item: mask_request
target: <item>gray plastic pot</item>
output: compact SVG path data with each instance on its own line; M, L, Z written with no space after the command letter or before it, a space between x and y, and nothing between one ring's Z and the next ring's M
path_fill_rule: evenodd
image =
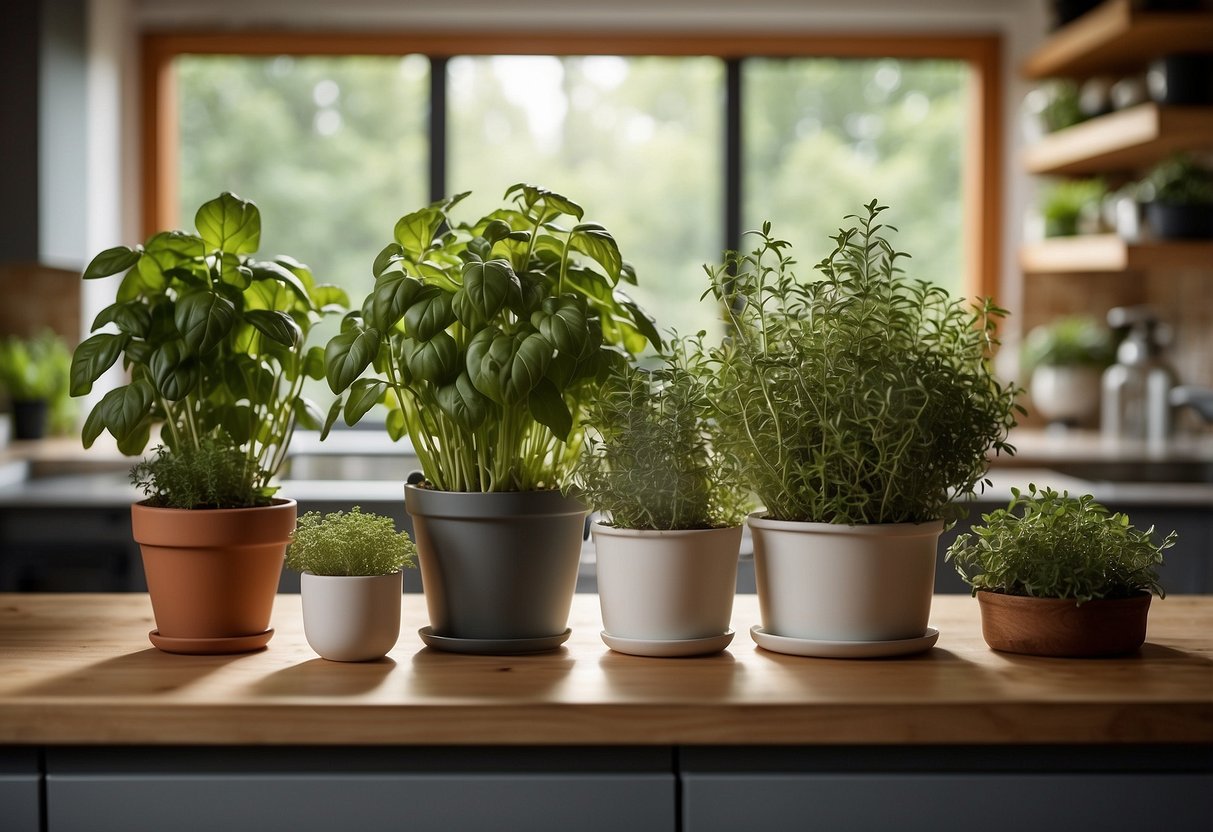
M554 491L483 493L445 492L405 485L405 505L413 523L425 600L434 634L448 638L508 640L553 637L565 632L577 578L587 507Z

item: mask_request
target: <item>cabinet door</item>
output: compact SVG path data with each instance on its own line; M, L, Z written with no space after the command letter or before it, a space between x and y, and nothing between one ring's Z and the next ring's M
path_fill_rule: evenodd
M0 828L7 832L40 832L40 775L36 750L30 749L0 749Z
M266 759L254 749L230 749L225 759L210 753L197 765L187 759L163 762L154 753L141 762L138 753L82 753L48 760L47 793L48 832L209 832L242 829L330 832L335 829L423 832L538 830L615 830L669 832L675 824L675 777L668 764L661 770L650 767L586 768L564 758L545 765L532 758L514 771L509 750L497 751L473 764L426 771L410 763L393 768L372 749L370 764L354 750L335 750L326 765ZM425 751L410 750L413 764Z

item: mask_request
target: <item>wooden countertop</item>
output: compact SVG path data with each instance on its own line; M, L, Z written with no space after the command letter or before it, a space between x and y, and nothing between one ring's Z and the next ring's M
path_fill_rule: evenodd
M158 652L145 639L153 621L147 595L0 595L0 744L852 744L1213 743L1213 596L1173 597L1154 603L1147 644L1138 655L1121 659L1077 661L1011 656L989 651L981 639L977 603L967 596L937 596L931 622L942 631L937 647L921 656L882 660L829 660L792 657L757 649L747 629L759 620L756 596L737 596L734 621L737 636L728 651L712 658L648 659L613 653L602 644L596 595L577 595L572 615L573 637L557 652L527 657L482 657L445 654L424 648L415 633L426 621L423 597L406 594L401 640L385 662L335 664L315 657L303 637L299 596L279 596L274 613L275 636L264 652L226 657L177 656Z

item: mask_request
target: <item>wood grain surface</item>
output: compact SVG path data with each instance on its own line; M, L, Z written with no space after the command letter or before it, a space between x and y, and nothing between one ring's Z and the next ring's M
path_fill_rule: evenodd
M735 641L725 653L704 659L649 659L613 653L601 643L597 596L580 594L574 601L571 640L558 652L526 657L486 657L445 654L423 647L415 631L427 623L422 596L405 595L401 640L385 661L363 664L335 664L315 657L303 636L299 595L278 597L272 619L277 631L267 650L238 656L192 657L160 653L146 641L153 622L147 595L0 595L0 744L883 744L1213 743L1213 596L1170 597L1153 605L1147 642L1139 654L1124 658L1081 661L992 653L981 639L977 602L966 596L938 596L930 620L942 632L936 648L919 656L881 660L829 660L785 656L756 648L747 630L760 620L755 596L737 596L734 614Z

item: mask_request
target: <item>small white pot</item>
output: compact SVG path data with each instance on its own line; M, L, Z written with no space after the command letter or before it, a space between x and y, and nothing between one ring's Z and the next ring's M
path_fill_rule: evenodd
M605 632L617 638L656 641L690 640L719 636L729 629L735 592L742 528L658 531L616 528L596 523L592 527L597 553L597 581Z
M774 635L817 641L887 641L921 637L927 630L933 592L937 545L944 526L942 521L919 524L877 524L862 526L769 520L752 513L748 520L754 541L756 579L763 629Z
M1030 383L1030 394L1036 410L1049 421L1066 423L1074 425L1088 425L1096 423L1101 397L1101 369L1087 366L1058 366L1040 365L1033 371Z
M399 638L403 579L402 573L379 576L318 576L304 571L301 582L301 589L305 635L310 646L322 657L329 660L350 662L374 660L382 657L393 648Z

